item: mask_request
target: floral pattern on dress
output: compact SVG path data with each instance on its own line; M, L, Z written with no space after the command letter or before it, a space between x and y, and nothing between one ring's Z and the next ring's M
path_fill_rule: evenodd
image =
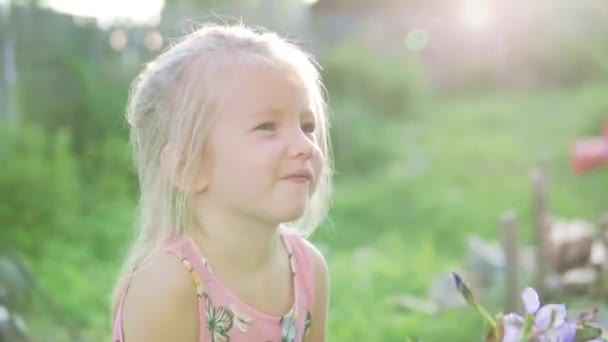
M210 333L211 338L211 342L229 342L230 340L228 333L234 325L235 317L234 312L227 307L226 306L214 307L209 296L205 293L204 295L207 312L207 327Z
M194 283L198 297L203 297L204 293L205 293L203 285L198 274L194 269L190 262L186 259L182 257L182 262L185 266L189 272Z
M303 340L305 340L307 338L310 331L310 328L312 324L312 319L311 312L307 310L307 314L305 322L304 329Z
M280 322L281 326L282 336L281 342L295 342L297 333L296 321L297 317L296 311L292 309L285 315L281 318Z
M204 299L207 317L207 328L210 334L211 342L230 342L229 331L235 327L242 332L247 332L249 325L253 319L240 311L236 305L232 304L225 306L214 306L210 297L206 291L199 275L191 264L187 259L182 258L182 262L189 272L195 285L196 291L198 297ZM297 335L297 301L291 310L280 319L279 323L281 327L281 342L296 342ZM289 260L290 270L293 280L293 284L295 284L295 264L290 244L286 244ZM303 342L309 332L312 319L310 311L307 312L302 339ZM203 259L205 266L207 261Z

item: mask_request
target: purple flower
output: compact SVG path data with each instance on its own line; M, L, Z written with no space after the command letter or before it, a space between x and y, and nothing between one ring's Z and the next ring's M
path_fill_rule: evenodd
M566 307L562 304L548 304L541 307L537 292L533 288L527 287L522 293L522 299L524 306L525 312L535 316L534 325L538 331L543 331L555 327L560 327L564 322L566 318ZM554 322L551 322L552 318Z
M534 340L545 342L574 342L576 334L576 325L566 321L566 307L562 304L548 304L541 307L537 292L533 289L528 287L521 293L522 300L526 314L524 316L514 313L507 314L503 319L504 327L504 334L502 342L515 342L520 341L523 336L536 338ZM531 320L532 325L526 329L526 319Z
M558 337L557 342L575 341L576 337L576 324L575 324L571 322L566 322L559 328L558 329Z
M529 287L524 290L521 295L525 313L521 315L516 313L501 314L494 316L489 314L475 299L470 289L464 280L458 274L453 272L452 276L457 289L463 296L469 305L475 308L485 319L487 326L486 341L496 341L501 338L501 342L572 342L580 341L595 342L608 342L601 329L590 322L597 312L596 307L589 311L580 313L576 321L568 319L565 304L548 304L541 306L538 294L534 289Z
M514 313L509 313L503 317L504 333L502 342L519 341L523 335L524 319L521 315Z

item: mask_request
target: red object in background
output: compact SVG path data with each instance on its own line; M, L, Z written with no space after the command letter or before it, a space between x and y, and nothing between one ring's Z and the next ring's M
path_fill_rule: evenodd
M582 174L593 168L603 165L608 165L608 121L604 124L603 137L578 139L580 140L575 141L572 153L572 166L575 173Z

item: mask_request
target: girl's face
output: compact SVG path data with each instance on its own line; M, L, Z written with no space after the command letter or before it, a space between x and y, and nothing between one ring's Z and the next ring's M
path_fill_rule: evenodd
M279 223L295 220L302 216L316 185L322 169L322 155L313 133L318 129L317 119L312 109L308 91L300 79L286 68L267 65L255 65L240 68L233 84L227 91L224 101L208 139L204 157L206 164L204 171L207 187L203 194L207 201L230 211L266 222Z

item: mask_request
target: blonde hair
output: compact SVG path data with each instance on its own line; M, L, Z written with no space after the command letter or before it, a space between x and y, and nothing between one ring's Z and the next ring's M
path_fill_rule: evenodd
M170 241L184 234L193 220L188 211L189 193L174 185L170 178L180 170L179 177L187 185L201 163L200 157L206 137L224 94L218 94L223 82L228 82L237 76L227 77L238 63L251 58L292 68L302 80L310 93L313 108L318 119L317 142L323 155L323 169L317 186L305 213L297 222L286 223L295 228L304 236L309 236L326 216L331 192L331 178L333 170L329 137L329 123L324 89L315 60L295 45L273 33L252 30L243 26L205 25L168 49L147 65L132 84L126 112L126 117L130 127L130 142L138 176L140 193L135 224L136 235L124 263L112 296L112 313L116 310L121 295L134 271L152 255L160 250ZM167 147L171 152L166 165L160 162Z

